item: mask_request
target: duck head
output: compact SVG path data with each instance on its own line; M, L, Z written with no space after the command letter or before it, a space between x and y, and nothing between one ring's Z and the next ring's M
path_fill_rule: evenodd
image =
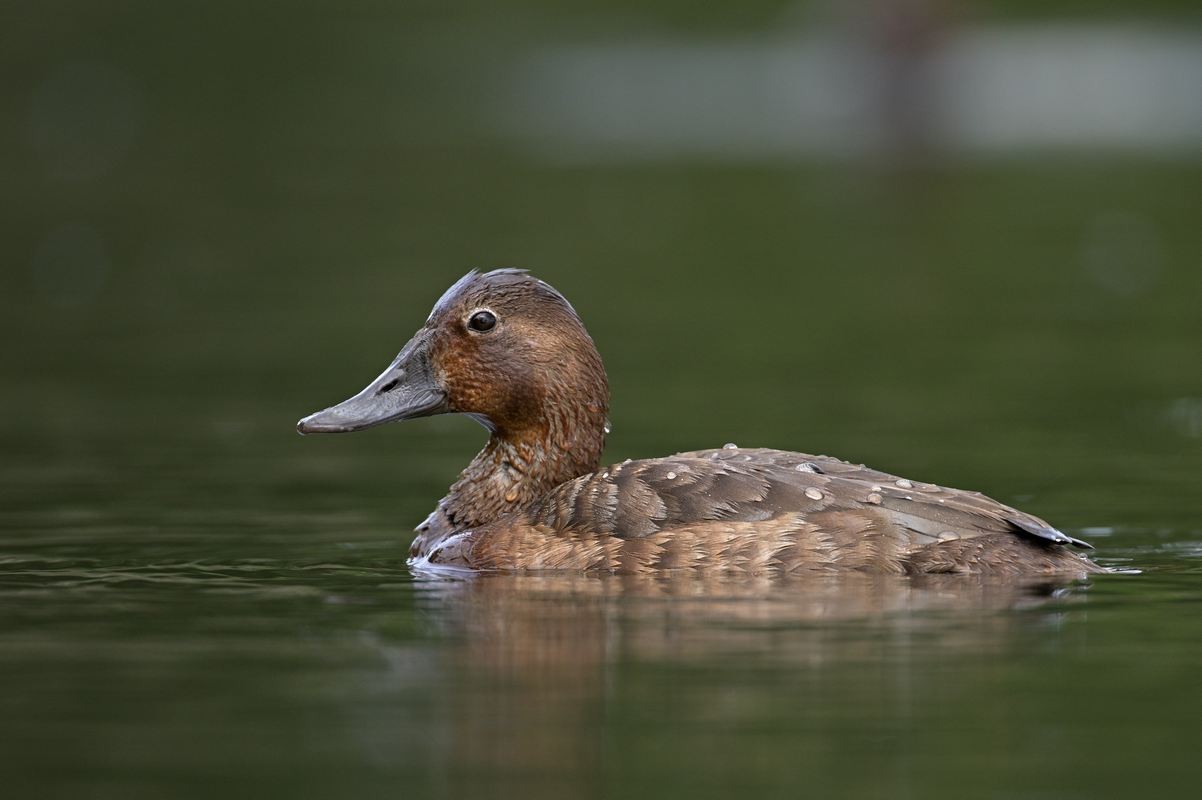
M461 278L439 299L426 321L386 369L360 392L340 403L301 419L296 427L301 434L352 432L395 421L446 413L461 413L473 416L498 437L514 440L554 439L561 447L574 447L579 429L604 428L608 404L608 387L599 355L574 309L558 291L522 270L502 269L482 274L474 271Z

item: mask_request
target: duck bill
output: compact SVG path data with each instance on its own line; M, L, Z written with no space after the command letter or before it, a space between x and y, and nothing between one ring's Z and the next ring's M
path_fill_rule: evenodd
M340 403L305 417L298 422L297 429L300 434L325 433L341 433L361 430L390 422L438 414L446 411L446 396L434 374L426 341L419 335L407 344L390 366L358 394Z

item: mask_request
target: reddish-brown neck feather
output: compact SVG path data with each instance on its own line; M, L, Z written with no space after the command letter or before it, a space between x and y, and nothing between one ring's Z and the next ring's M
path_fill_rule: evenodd
M460 530L492 522L506 513L528 506L562 483L595 470L599 466L608 425L608 387L601 361L589 340L585 349L541 380L537 391L525 399L519 422L516 414L500 422L486 446L460 475L441 505L455 528Z

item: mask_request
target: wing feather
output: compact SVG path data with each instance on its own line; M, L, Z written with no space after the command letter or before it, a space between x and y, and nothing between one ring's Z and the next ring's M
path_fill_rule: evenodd
M906 572L908 559L920 550L981 537L1009 536L1045 544L1090 546L1060 532L1043 521L979 494L909 480L826 456L757 449L725 449L684 453L661 459L625 462L581 477L556 488L530 512L530 520L549 535L582 541L604 533L624 542L616 549L597 550L593 562L608 561L612 570L719 566L750 571L849 568L883 572Z

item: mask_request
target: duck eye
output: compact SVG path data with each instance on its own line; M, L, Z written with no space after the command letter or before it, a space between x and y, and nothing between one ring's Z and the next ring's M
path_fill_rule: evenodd
M482 333L492 330L496 324L496 317L491 311L485 310L480 310L472 314L468 321L468 326L471 330Z

